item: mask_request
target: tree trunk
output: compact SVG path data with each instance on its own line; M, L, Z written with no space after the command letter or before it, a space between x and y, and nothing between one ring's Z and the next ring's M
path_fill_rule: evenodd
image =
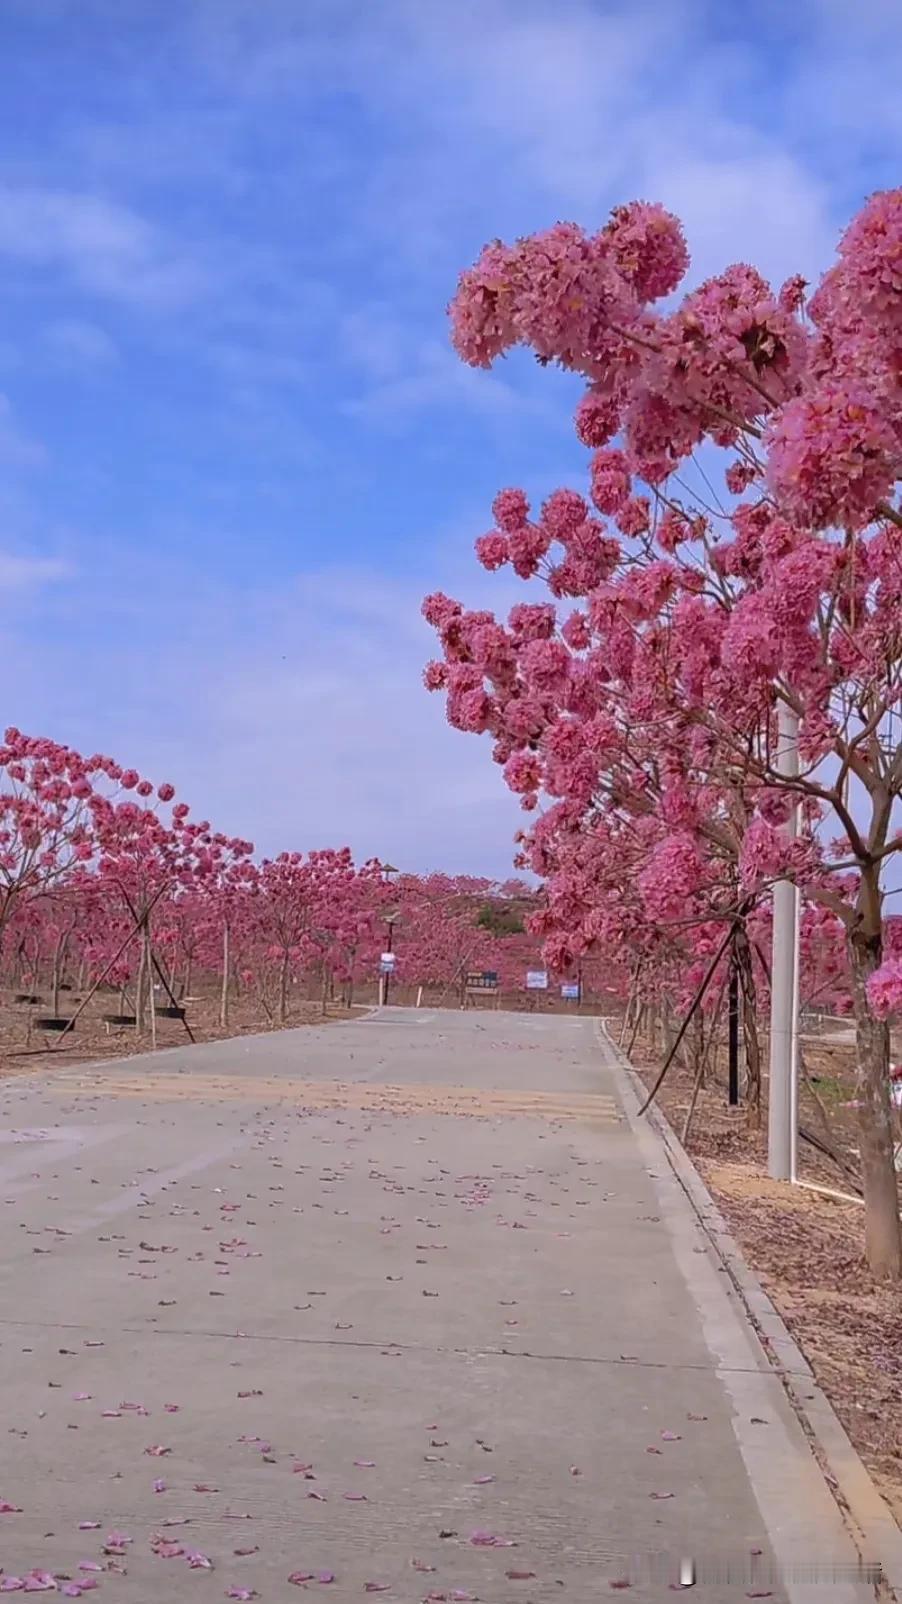
M289 959L289 951L285 950L282 955L279 984L278 1022L284 1026L287 1019L287 1010Z
M700 1085L702 1089L705 1084L705 1054L706 1043L703 1011L700 1006L693 1018L691 1054L691 1061L694 1072L700 1075Z
M193 956L190 952L187 957L182 991L181 995L183 1000L190 995L193 964Z
M866 1259L875 1277L895 1281L902 1279L902 1231L900 1227L897 1178L894 1167L893 1116L889 1077L889 1025L873 1016L866 993L866 983L882 961L881 906L875 870L862 872L857 921L847 932L852 975L857 1051L859 1141L865 1208Z
M58 942L54 954L52 974L52 1012L54 1016L59 1016L60 1000L60 987L62 976L62 968L64 953L68 938L63 936Z
M670 1001L669 996L665 995L661 999L660 1014L661 1046L663 1056L669 1056L673 1048L675 1034L672 1017Z
M751 1129L758 1130L761 1125L761 1054L757 1018L757 997L752 955L745 925L741 924L736 927L734 947L741 997L741 1016L746 1065L746 1100L747 1120Z
M703 1050L704 1040L704 1029L702 1012L699 1007L693 1013L689 1027L682 1039L679 1050L679 1059L684 1069L693 1076L697 1073ZM672 1043L673 1022L671 1016L671 1041Z
M219 1021L221 1029L229 1029L229 990L230 968L230 936L229 923L225 921L223 931L222 977L220 1001L220 1016Z
M154 973L150 926L149 922L145 922L145 952L146 956L145 965L147 973L148 991L148 1000L152 1046L155 1050L157 1043L157 1027L155 999Z
M330 976L327 970L324 969L322 978L321 997L321 1015L326 1018L330 984Z
M146 956L146 944L142 942L140 948L140 953L136 981L135 1013L136 1017L135 1029L137 1034L142 1033L144 1021L145 991L144 985Z

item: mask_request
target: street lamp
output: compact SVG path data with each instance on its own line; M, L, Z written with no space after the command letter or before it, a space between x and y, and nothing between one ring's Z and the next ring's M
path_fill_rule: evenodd
M400 913L400 908L393 908L385 913L384 917L387 925L387 940L385 950L385 954L393 954L393 932L394 924ZM380 1006L385 1006L388 1001L391 972L391 962L385 968L381 976L381 993ZM398 874L399 870L390 863L386 863L382 866L384 875L389 878Z
M394 925L400 915L400 908L394 908L385 913L384 917L387 927L387 937L385 951L386 955L393 954L393 935ZM382 1006L386 1005L388 1001L391 972L391 965L389 964L384 971L382 979Z

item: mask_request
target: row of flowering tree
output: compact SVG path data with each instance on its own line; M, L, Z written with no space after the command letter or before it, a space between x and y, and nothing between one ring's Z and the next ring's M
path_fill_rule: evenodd
M372 996L391 924L398 982L451 1000L464 998L467 972L494 969L505 991L523 990L526 971L540 963L540 941L525 931L524 917L536 907L536 892L521 881L501 885L471 876L397 875L375 861L355 865L349 849L289 852L255 863L251 843L219 833L207 820L194 820L170 783L157 785L104 755L84 757L71 748L10 729L0 745L0 978L15 995L39 997L67 1036L81 1015L60 1010L70 991L82 1010L100 987L119 993L115 1021L155 1035L158 1011L185 1017L190 1032L192 994L217 995L220 1027L228 1031L236 998L273 1025L286 1024L298 989L318 995L324 1009L334 998L349 1006L361 986Z
M902 846L902 553L898 491L902 460L902 190L873 196L842 237L836 260L810 297L798 276L775 291L753 266L735 265L675 300L690 263L681 226L661 207L640 202L619 208L597 234L564 223L509 245L495 241L463 275L451 307L453 341L464 362L487 368L516 344L585 378L575 429L590 453L586 490L555 489L536 511L520 488L501 491L493 504L495 527L476 542L480 562L543 586L547 598L513 608L505 621L434 594L423 606L441 641L442 657L426 669L427 688L445 691L451 724L493 737L493 755L534 822L520 837L521 860L546 879L548 895L541 919L549 962L563 969L594 948L618 946L672 986L714 985L728 948L742 975L747 1032L755 1033L755 993L768 982L762 906L776 880L789 878L821 920L834 955L841 931L857 1042L859 1129L868 1259L876 1274L902 1276L887 1018L902 1002L902 961L886 951L889 867ZM758 1043L746 1040L753 1072L760 1082Z

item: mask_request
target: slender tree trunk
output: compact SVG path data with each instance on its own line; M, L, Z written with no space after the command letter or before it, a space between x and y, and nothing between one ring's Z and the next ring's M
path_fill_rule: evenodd
M278 1020L280 1024L285 1025L287 1018L287 1008L289 965L289 955L287 949L282 954L279 982Z
M152 950L150 924L146 920L145 925L145 965L147 973L148 991L148 1001L152 1047L156 1049L157 1041L157 1025L155 1001L154 970L152 959Z
M672 1017L671 1000L665 992L661 1002L661 1051L668 1055L674 1043L674 1017Z
M193 954L189 952L187 957L183 984L182 999L190 995L191 987L193 964Z
M634 1014L634 1017L628 1042L626 1046L626 1057L631 1057L635 1044L643 1019L644 1009L642 1003L637 1003Z
M220 1001L220 1016L219 1021L221 1029L229 1029L229 1004L230 954L230 931L228 921L225 921L223 930L222 978Z
M702 1010L698 1009L693 1017L691 1050L690 1055L692 1069L696 1074L700 1074L700 1086L704 1088L705 1080L705 1041L704 1018Z
M865 1208L866 1259L874 1276L893 1281L902 1280L902 1231L900 1227L897 1176L894 1168L893 1115L889 1080L890 1048L888 1024L874 1017L865 990L868 979L879 966L882 958L881 907L876 867L862 871L857 921L847 932L852 976L857 1050L859 1143Z
M140 952L136 980L136 988L135 1009L136 1021L135 1026L136 1034L140 1034L143 1030L144 1023L145 991L146 943L142 941L140 947Z
M760 1043L757 1019L757 996L752 954L745 925L737 924L734 945L741 997L741 1016L746 1065L746 1104L747 1120L750 1128L757 1130L761 1124L761 1094L762 1084Z
M59 1016L60 1000L60 987L62 976L62 963L67 938L61 938L57 943L54 955L52 971L52 1012L54 1016Z
M324 1018L327 1013L327 1008L330 984L330 977L328 972L324 969L322 978L321 997L321 1014Z

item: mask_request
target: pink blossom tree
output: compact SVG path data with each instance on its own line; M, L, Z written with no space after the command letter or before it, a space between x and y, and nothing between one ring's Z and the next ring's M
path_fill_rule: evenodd
M506 626L439 596L425 604L446 656L426 670L427 686L447 689L449 718L461 728L493 734L496 759L530 811L548 790L579 819L603 817L613 804L598 776L628 726L630 747L661 748L660 835L650 847L644 883L688 910L719 866L705 816L720 828L739 799L743 813L734 841L738 897L753 899L787 876L845 927L856 1027L867 1255L874 1273L899 1279L902 1262L882 988L885 868L899 848L902 567L897 499L902 459L902 190L874 196L844 234L835 264L806 304L804 281L791 278L776 294L755 268L734 265L661 312L654 304L678 289L689 264L682 229L662 208L641 203L619 208L599 234L566 223L508 246L496 242L463 277L451 309L454 342L465 362L486 367L517 343L589 380L575 419L578 435L591 450L590 497L556 490L534 518L522 490L503 491L494 504L496 527L476 544L483 565L545 578L554 600L512 614ZM776 714L781 705L801 721L801 763L796 774L780 759ZM723 493L709 488L715 450L725 453ZM690 458L700 451L696 493L685 477ZM796 839L786 829L795 814L802 826Z

